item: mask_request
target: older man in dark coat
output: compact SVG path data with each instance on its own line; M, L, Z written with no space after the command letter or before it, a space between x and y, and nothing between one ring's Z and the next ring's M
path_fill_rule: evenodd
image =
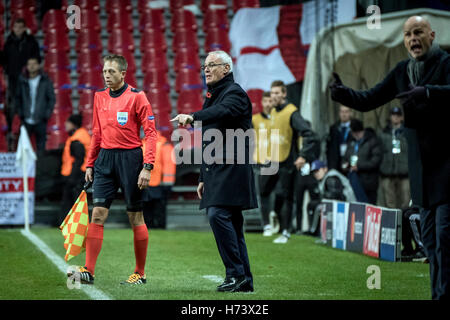
M229 55L222 51L209 52L203 68L208 89L202 110L189 115L181 114L172 119L183 125L194 122L201 121L203 138L203 159L197 192L200 199L200 209L206 208L209 219L226 272L225 281L217 287L217 291L240 292L253 291L253 278L251 272L244 235L242 210L256 208L257 204L253 173L250 163L251 158L249 133L247 130L251 128L252 110L252 104L245 91L234 81L232 71L232 61ZM233 150L230 150L229 139L233 139ZM209 134L214 136L213 141L206 141Z
M421 226L423 241L430 264L431 289L433 299L448 299L450 295L450 148L444 139L448 137L448 119L450 119L450 55L440 49L434 38L435 34L427 20L419 16L411 16L403 26L404 44L409 54L409 59L399 62L384 80L371 89L363 91L355 91L343 85L338 75L334 74L335 80L330 86L332 99L360 111L372 110L396 98L401 100L404 110L405 127L408 141L408 162L413 204L421 206Z

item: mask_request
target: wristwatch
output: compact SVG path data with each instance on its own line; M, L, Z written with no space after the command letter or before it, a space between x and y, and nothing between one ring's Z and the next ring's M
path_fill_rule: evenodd
M154 165L153 167L153 164L148 163L144 163L143 166L144 169L149 170L149 171L153 169Z

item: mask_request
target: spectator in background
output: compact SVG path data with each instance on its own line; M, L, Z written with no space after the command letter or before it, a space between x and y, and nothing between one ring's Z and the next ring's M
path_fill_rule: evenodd
M342 159L346 152L348 142L352 140L352 136L350 133L350 121L353 117L353 110L341 104L339 106L339 121L334 124L330 127L329 133L327 137L326 144L326 149L327 163L329 168L337 170L342 173L344 172L342 166Z
M83 188L86 169L86 160L87 154L90 144L91 137L86 129L82 127L82 116L73 114L65 122L65 131L69 134L69 138L67 139L63 150L62 161L61 174L63 177L63 183L64 187L62 201L62 208L61 215L58 219L57 223L58 227L62 222L67 214L70 210Z
M16 102L17 111L22 123L26 128L29 135L35 135L38 155L45 151L46 139L46 133L47 123L53 112L55 101L55 97L53 83L47 75L41 71L40 58L33 57L28 59L25 72L19 76L16 91Z
M252 125L255 131L255 144L254 159L256 163L254 167L255 175L259 181L257 182L258 189L262 189L264 179L260 172L260 167L266 165L270 162L271 149L270 148L270 135L271 119L270 114L273 107L273 103L270 92L264 92L262 99L262 111L252 116ZM272 236L274 232L273 228L270 223L269 216L269 210L261 210L262 221L263 225L263 236ZM264 136L262 131L266 131Z
M166 228L166 213L167 201L170 195L171 189L175 182L176 168L176 164L174 161L173 154L174 146L157 130L157 136L155 160L154 166L149 183L149 187L143 190L142 198L143 202L143 207L144 221L148 228ZM145 140L143 140L143 151L145 154Z
M372 128L364 128L363 124L360 120L352 119L350 125L351 134L354 140L349 143L344 158L344 169L348 172L351 183L358 201L371 203L375 205L377 198L377 192L379 181L379 169L382 159L382 145Z
M7 37L6 41L0 55L0 60L8 80L8 86L5 113L7 118L8 130L8 142L11 150L12 144L11 129L14 116L17 111L14 103L17 84L20 75L29 58L33 57L39 59L40 59L40 51L38 43L33 35L26 33L27 28L24 18L17 18L13 24L12 30L11 34Z
M407 142L404 134L403 117L402 110L398 107L391 108L389 123L380 135L380 139L383 146L383 158L380 167L380 171L381 177L380 182L384 200L383 206L405 210L408 206L410 198L410 192L408 174L408 165Z
M277 148L278 152L273 153L275 158L271 157L271 161L278 162L278 172L273 175L267 175L261 176L262 180L260 193L261 199L261 209L264 214L270 212L270 195L275 188L278 181L280 180L281 194L284 199L281 212L277 212L279 216L281 235L273 241L276 243L286 243L290 237L292 219L294 188L297 171L301 169L306 162L310 162L318 156L316 153L319 142L307 122L301 115L297 107L286 99L287 95L287 89L285 85L282 81L274 81L271 85L271 96L274 103L274 107L271 111L271 130L278 129L279 137L278 145L274 145L275 140L271 140L271 148ZM303 138L302 149L299 151L298 140L299 136Z
M316 182L316 187L318 196L316 199L312 199L308 204L308 215L310 219L310 228L308 234L313 235L317 235L320 218L320 210L318 210L318 206L323 199L328 199L352 202L356 202L356 197L349 181L345 176L335 169L329 169L325 163L319 160L315 160L311 166L311 172Z

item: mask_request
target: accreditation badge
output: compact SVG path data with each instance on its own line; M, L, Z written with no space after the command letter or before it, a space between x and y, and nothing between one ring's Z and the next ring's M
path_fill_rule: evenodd
M117 112L117 122L122 126L126 124L128 120L128 112Z
M347 144L343 143L345 144L340 144L340 155L342 158L345 154L347 149Z
M352 155L350 158L350 166L355 166L357 164L358 160L358 156L356 155Z
M394 139L396 138L392 139L392 153L395 154L399 154L401 151L401 144L399 139Z

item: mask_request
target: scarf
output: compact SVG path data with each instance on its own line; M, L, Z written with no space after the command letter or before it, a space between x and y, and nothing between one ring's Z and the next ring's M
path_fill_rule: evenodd
M435 55L439 50L440 48L437 41L433 41L432 45L428 51L428 52L423 55L419 60L412 57L410 53L408 53L409 58L409 62L407 66L407 73L410 81L415 87L419 83L422 78L424 74L424 70L425 62Z

